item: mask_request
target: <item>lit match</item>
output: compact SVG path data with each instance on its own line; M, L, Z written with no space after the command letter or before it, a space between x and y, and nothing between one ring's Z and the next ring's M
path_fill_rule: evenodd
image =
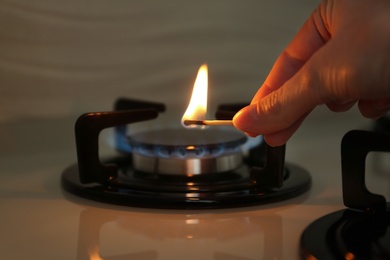
M207 107L208 77L208 69L206 64L203 64L199 69L194 85L191 98L188 106L181 120L182 125L186 128L194 128L203 129L207 126L233 126L232 120L205 120L206 117Z
M192 120L186 119L188 120L183 120L183 124L187 126L194 125L211 126L233 126L233 124L232 120Z

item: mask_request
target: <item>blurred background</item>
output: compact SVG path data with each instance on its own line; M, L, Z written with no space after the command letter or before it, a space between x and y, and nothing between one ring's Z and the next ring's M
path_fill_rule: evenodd
M166 103L167 109L158 119L130 127L133 132L140 125L145 128L153 127L180 126L180 120L188 104L198 69L205 62L209 68L209 116L213 117L217 105L221 103L249 102L266 77L277 57L290 41L320 1L312 0L244 0L201 0L193 1L171 0L114 0L0 0L0 172L6 172L20 163L20 156L30 157L32 153L40 156L47 166L47 156L56 154L58 159L52 158L52 165L64 166L76 160L74 133L74 123L80 115L87 112L110 111L117 97L126 97ZM324 106L314 110L290 141L288 157L295 156L297 147L311 135L314 141L320 138L333 138L337 149L342 135L356 125L365 122L355 108L345 113L333 114ZM341 121L343 126L340 137L336 139L329 133L339 126Z
M45 118L76 118L83 112L110 110L115 99L120 96L137 98L166 103L170 117L179 121L188 103L198 68L203 63L209 64L209 109L221 102L248 102L262 83L278 55L288 43L319 2L311 0L288 1L284 0L216 0L212 1L152 0L133 1L125 0L0 0L0 123Z

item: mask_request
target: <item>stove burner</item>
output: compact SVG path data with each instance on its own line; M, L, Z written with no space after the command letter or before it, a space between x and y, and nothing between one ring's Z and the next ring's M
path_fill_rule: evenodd
M285 175L285 181L282 188L258 189L250 180L247 167L240 168L236 171L230 172L226 174L222 173L213 175L206 175L194 176L193 178L183 177L157 176L153 174L141 174L133 169L127 158L116 158L106 160L105 163L116 164L119 168L119 172L117 180L109 185L104 185L96 183L88 184L82 184L79 179L77 163L64 170L62 177L62 184L65 189L72 193L85 198L113 204L138 207L174 209L204 209L238 207L258 205L277 202L295 197L305 192L310 186L310 178L305 170L295 165L287 165L288 169Z
M174 175L181 175L192 176L202 174L212 174L234 170L242 164L243 160L243 156L241 150L241 145L246 142L246 137L242 133L217 129L196 130L181 129L172 129L154 130L132 135L128 138L132 151L133 165L136 170L151 173L156 173Z
M346 209L332 213L321 218L310 224L304 232L301 238L301 242L302 248L301 253L304 259L390 259L390 209L384 214L378 215Z
M126 124L152 119L166 108L162 105L157 103L120 99L116 104L116 109L121 111L89 113L78 117L75 128L78 163L69 167L63 172L61 181L64 189L79 196L94 200L115 204L140 207L188 209L201 209L235 207L264 204L289 199L304 193L310 188L311 180L309 173L298 166L284 162L285 146L277 147L270 147L263 142L259 145L250 149L244 156L240 149L245 140L244 136L236 132L217 130L198 131L188 130L158 130L127 136ZM117 156L111 159L99 160L98 143L100 131L109 127L115 127L118 150L125 156ZM240 105L223 105L217 113L219 119L229 119L237 110L246 104ZM155 171L157 163L163 164L172 159L174 166L164 166ZM201 166L182 168L184 164L190 164L194 162ZM130 143L130 151L123 143ZM147 164L139 163L146 159ZM180 135L182 139L176 139Z
M365 157L370 151L385 152L390 152L390 134L377 132L355 131L351 131L344 136L342 143L342 171L344 204L351 208L335 212L327 215L315 221L309 225L302 235L301 240L301 254L304 259L390 259L390 203L387 203L383 196L369 192L366 187L364 175L365 165Z

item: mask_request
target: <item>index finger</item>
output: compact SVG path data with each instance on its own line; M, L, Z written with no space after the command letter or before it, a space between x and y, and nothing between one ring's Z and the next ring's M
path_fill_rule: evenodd
M325 20L327 9L323 1L317 9L313 12L309 18L304 24L290 43L277 59L265 81L253 98L251 104L255 103L260 99L280 87L296 73L316 51L324 45L330 38L330 33L327 27L327 21Z

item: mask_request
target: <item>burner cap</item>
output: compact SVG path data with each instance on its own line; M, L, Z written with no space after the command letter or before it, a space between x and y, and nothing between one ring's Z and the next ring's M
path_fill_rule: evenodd
M132 148L132 154L135 169L146 172L173 175L182 175L191 176L201 174L218 173L232 170L238 167L242 164L243 158L241 150L241 146L246 140L246 136L238 132L218 129L210 129L200 130L179 128L177 129L170 129L154 130L135 134L129 137L129 142Z

